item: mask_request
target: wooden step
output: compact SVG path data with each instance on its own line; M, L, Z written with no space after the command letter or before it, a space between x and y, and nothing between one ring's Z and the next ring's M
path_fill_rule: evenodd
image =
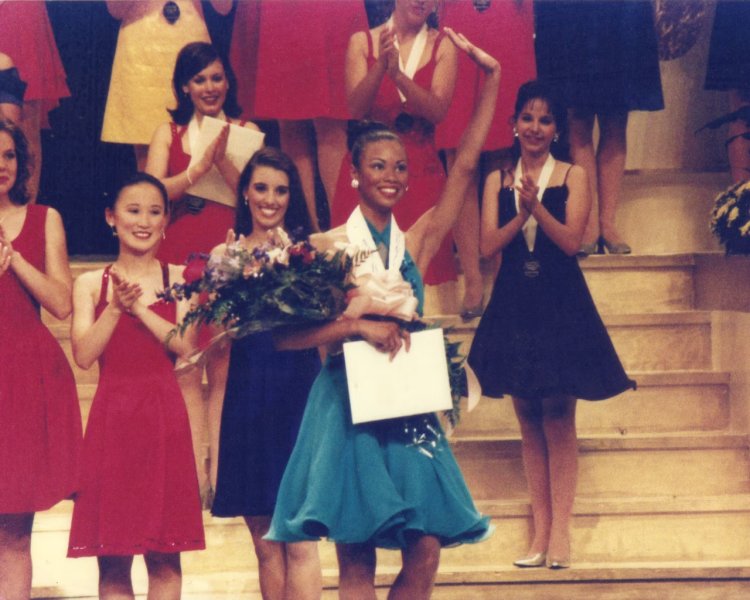
M579 439L579 494L618 497L681 494L729 494L750 492L750 463L748 455L748 436L744 434L720 433L689 433L685 434L649 434L584 436ZM520 440L517 436L463 436L459 428L452 440L452 447L474 497L483 500L502 498L524 498L528 495L521 457Z
M641 568L657 568L665 563L672 569L688 568L692 561L712 561L715 565L735 563L744 570L735 577L746 577L750 562L739 564L750 554L750 495L737 496L636 498L611 500L581 497L575 504L572 535L574 568L564 574L538 569L522 571L511 568L512 560L522 554L529 542L530 519L528 504L523 501L480 503L480 509L493 517L494 535L483 543L446 549L442 552L439 580L444 584L477 583L480 576L487 583L582 580L588 578L571 574L582 570L599 569L600 577L606 580L605 571L626 568L621 563L638 563ZM205 514L205 524L208 548L204 551L183 553L182 560L186 591L222 592L257 590L256 565L249 534L241 519L216 519ZM37 597L45 590L48 596L72 598L95 594L97 565L94 559L66 559L67 531L70 520L70 502L66 507L38 515L32 539ZM378 581L388 582L400 565L400 552L378 551ZM333 545L323 541L318 547L328 586L335 585L336 558ZM137 588L146 583L142 561L136 560L134 572ZM232 582L227 573L243 574L242 583ZM471 571L476 575L467 579L455 575ZM213 587L223 579L225 587ZM502 577L487 574L503 572Z
M666 372L630 372L631 376L638 382L638 390L630 390L612 399L602 402L579 402L577 406L577 427L581 435L597 433L616 433L624 435L629 433L725 430L730 423L729 377L727 373L707 371L670 371ZM473 412L462 411L458 432L462 435L492 434L505 435L518 432L518 425L510 397L499 399L484 397Z

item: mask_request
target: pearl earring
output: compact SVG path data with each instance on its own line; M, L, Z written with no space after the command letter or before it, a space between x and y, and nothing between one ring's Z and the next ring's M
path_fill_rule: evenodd
M359 185L359 180L355 178L353 178L351 182L351 187L354 189L358 189Z

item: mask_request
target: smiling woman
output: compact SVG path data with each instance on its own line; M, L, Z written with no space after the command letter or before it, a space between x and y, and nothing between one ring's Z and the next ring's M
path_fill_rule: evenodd
M98 359L101 371L87 426L78 493L73 515L68 553L70 557L97 556L100 570L99 590L102 597L121 589L132 589L130 570L134 554L143 554L149 572L149 595L156 597L178 597L180 586L180 551L204 548L200 501L187 412L174 372L174 356L191 353L193 336L174 337L163 343L185 306L157 300L156 294L172 281L181 281L181 267L162 263L155 257L168 219L167 193L163 185L154 177L140 172L123 186L106 212L106 220L119 242L119 254L114 264L82 275L75 282L71 337L74 359L81 368L88 368Z

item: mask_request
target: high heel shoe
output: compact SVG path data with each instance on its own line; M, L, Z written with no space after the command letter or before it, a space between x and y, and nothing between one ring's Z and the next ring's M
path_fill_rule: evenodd
M611 242L602 236L598 238L597 247L598 245L597 252L600 254L604 254L605 249L609 254L618 255L630 254L632 251L631 247L626 242Z
M599 247L599 241L595 240L594 242L582 244L580 248L577 253L578 257L584 258L590 255L598 253Z
M547 558L546 563L547 568L554 570L566 569L570 567L570 558Z
M531 556L514 561L513 564L518 567L525 568L530 568L541 567L545 566L546 562L546 552L540 552Z

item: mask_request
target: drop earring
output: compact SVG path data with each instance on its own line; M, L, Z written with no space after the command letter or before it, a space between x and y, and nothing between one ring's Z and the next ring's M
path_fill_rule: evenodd
M556 143L559 141L559 134L556 133L553 138L553 142Z
M513 130L513 134L515 138L518 138L519 136L518 131L516 127L514 127Z
M118 236L116 229L114 225L110 225L111 233L113 238L117 238Z
M166 234L164 228L161 233L162 240L165 240L166 238Z
M359 187L359 180L355 178L354 177L351 181L351 187L354 189L358 189Z

